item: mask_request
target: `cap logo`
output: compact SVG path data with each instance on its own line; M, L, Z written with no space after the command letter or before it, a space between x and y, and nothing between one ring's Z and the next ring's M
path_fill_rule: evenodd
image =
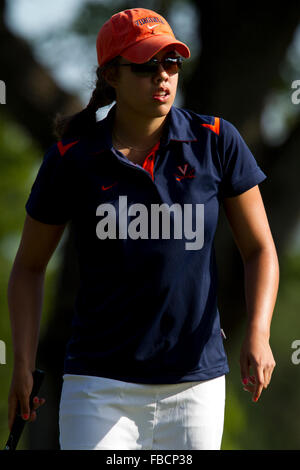
M151 22L165 24L162 19L161 19L157 17L144 17L134 22L137 26L141 26L147 23L153 23Z

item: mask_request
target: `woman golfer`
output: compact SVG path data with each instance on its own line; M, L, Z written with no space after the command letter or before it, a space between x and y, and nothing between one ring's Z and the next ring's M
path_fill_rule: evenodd
M71 336L66 348L63 383L59 414L61 449L184 449L220 449L224 422L225 376L229 371L217 304L217 275L213 241L218 219L219 204L223 204L244 263L248 322L240 356L241 380L255 402L270 382L275 362L269 345L270 325L278 287L278 263L275 248L258 186L266 178L235 126L220 117L203 115L173 106L182 61L190 56L188 46L176 40L165 18L151 10L135 8L113 15L102 27L97 38L98 80L90 101L84 111L56 123L59 140L47 150L26 204L27 215L9 286L9 297L15 358L13 377L9 398L9 422L13 420L18 400L23 414L30 414L28 399L32 385L31 373L34 369L46 266L68 222L73 223L80 271L80 285L75 304ZM96 110L115 101L106 118L96 122ZM35 420L38 401L28 420Z

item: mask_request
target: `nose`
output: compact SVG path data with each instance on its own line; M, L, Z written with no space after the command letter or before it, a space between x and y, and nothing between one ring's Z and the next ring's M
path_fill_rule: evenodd
M157 71L154 77L154 80L157 81L164 81L168 80L169 76L169 75L166 71L162 65L163 64L159 64Z

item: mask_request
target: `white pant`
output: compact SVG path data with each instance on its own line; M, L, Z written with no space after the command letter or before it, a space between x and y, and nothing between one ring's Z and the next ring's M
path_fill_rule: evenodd
M59 411L60 445L62 450L139 450L143 449L178 450L219 450L221 446L224 420L225 396L225 375L210 380L175 384L141 384L125 382L108 378L65 374L63 384Z

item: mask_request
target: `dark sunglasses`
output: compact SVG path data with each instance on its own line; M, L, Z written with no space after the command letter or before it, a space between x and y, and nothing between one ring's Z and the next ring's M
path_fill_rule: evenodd
M161 62L156 59L152 59L147 62L141 64L133 63L119 63L120 66L130 66L133 73L140 76L148 76L153 75L157 73L159 68L159 64L162 64L164 70L170 74L177 74L182 67L183 59L180 57L165 57Z

